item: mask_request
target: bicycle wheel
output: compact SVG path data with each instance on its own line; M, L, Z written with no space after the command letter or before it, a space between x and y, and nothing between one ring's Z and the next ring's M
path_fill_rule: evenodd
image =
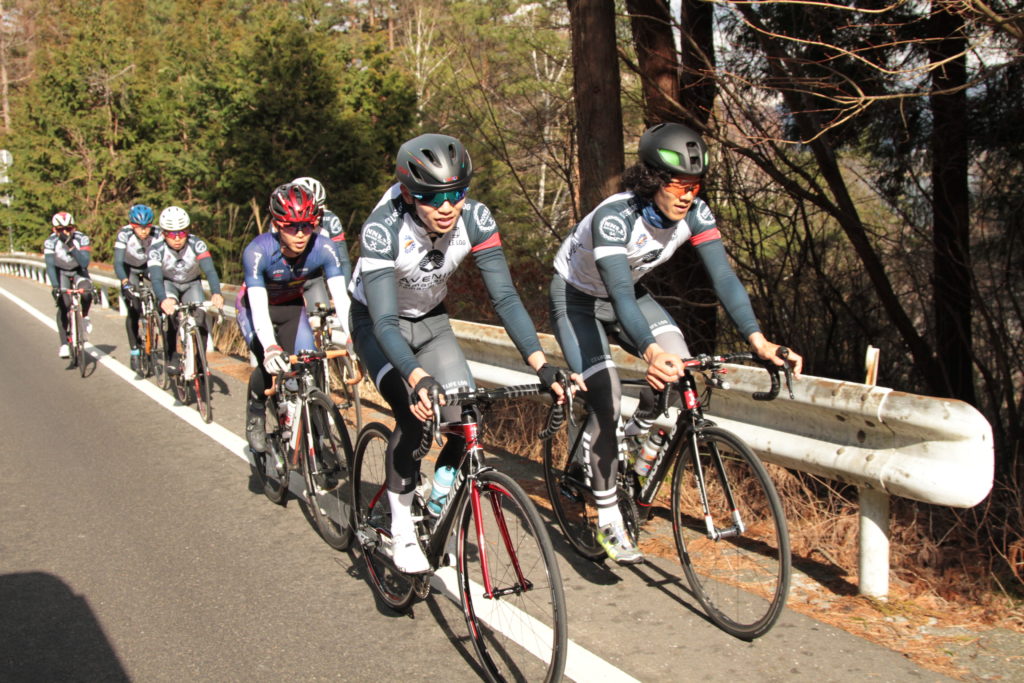
M352 489L348 482L352 449L347 429L337 409L328 396L319 391L313 391L307 403L311 429L314 441L303 462L309 507L321 536L329 546L338 550L346 550L350 544L352 535L350 494Z
M390 531L391 517L386 489L386 448L392 432L380 423L370 423L360 431L355 451L352 472L352 499L354 506L354 521L356 536L360 545L371 585L384 602L393 609L401 611L406 610L415 598L413 578L398 571L390 558Z
M353 422L357 434L362 428L361 402L358 382L353 382L354 379L362 376L352 354L330 359L326 363L327 370L326 374L330 388L329 394L336 392L342 397L342 409L351 409L354 416ZM331 349L341 349L345 347L332 343L327 346Z
M290 475L286 464L287 452L286 445L282 442L277 415L276 400L272 397L267 400L265 412L266 428L266 451L262 453L252 452L254 460L256 473L263 486L263 491L267 498L275 503L282 504L286 502Z
M153 375L158 386L165 390L169 388L170 384L170 377L167 371L167 361L165 332L162 325L162 321L157 316L153 330L153 338L150 351L152 358Z
M195 352L194 360L195 364L195 376L192 382L192 388L195 396L197 409L206 424L212 422L212 410L211 377L206 360L205 349L202 343L201 334L194 330L191 334Z
M139 365L139 374L144 378L151 376L154 370L153 365L152 346L154 339L154 334L151 317L147 315L140 319L141 345L138 361Z
M80 377L85 377L86 373L86 358L84 346L84 341L85 329L83 317L80 309L76 309L74 317L75 334L74 335L75 342L73 351L74 361L80 372Z
M480 497L479 520L475 513L471 497L463 507L457 533L457 568L461 600L469 632L479 660L490 680L549 681L560 680L564 669L567 650L567 617L561 577L550 538L533 503L519 485L505 474L489 469L481 472L472 484Z
M688 447L678 465L673 481L672 510L675 541L690 586L709 616L720 628L738 638L749 640L759 637L771 629L784 607L790 584L791 562L788 532L782 506L767 470L742 440L721 428L707 427L697 433L697 454ZM695 468L698 464L703 473L709 508L707 520L700 496ZM729 492L735 504L729 502Z

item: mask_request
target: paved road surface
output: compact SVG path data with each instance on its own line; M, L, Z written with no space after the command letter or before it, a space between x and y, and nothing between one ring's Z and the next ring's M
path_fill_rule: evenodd
M221 372L214 400L215 418L222 428L211 435L184 421L179 413L194 420L195 409L172 409L150 383L131 380L122 318L95 308L93 342L107 357L85 380L56 357L56 333L44 323L54 312L47 287L0 275L0 483L0 681L79 680L427 680L471 681L478 678L459 608L439 594L416 606L412 617L396 615L376 602L355 554L334 552L321 541L298 504L277 507L262 497L241 454L244 393L241 382ZM705 620L675 563L657 561L636 569L611 568L579 561L555 532L570 613L569 635L579 648L571 658L566 672L578 680L707 681L778 681L947 680L891 651L787 610L774 630L753 644L732 639ZM19 301L39 311L43 320L20 307Z

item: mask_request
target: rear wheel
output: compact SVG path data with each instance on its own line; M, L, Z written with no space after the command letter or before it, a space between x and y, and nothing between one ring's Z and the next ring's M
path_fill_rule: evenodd
M352 473L352 495L355 530L368 572L368 578L375 591L386 604L396 610L405 611L415 598L415 585L412 578L396 569L391 558L391 515L386 488L386 451L391 432L388 428L378 423L370 423L360 431L355 451Z
M735 637L750 640L768 632L777 620L784 606L790 585L791 561L788 532L783 509L766 468L741 439L724 430L707 426L697 434L697 453L689 446L679 462L673 481L672 512L675 541L689 584L710 618L721 628ZM707 520L699 492L698 469L702 472L708 501Z
M265 412L266 428L266 450L262 453L253 452L256 473L263 486L263 491L267 498L275 503L282 504L286 501L290 474L286 463L287 453L286 445L282 442L277 415L276 400L272 397L267 400Z
M481 472L471 484L479 495L479 518L475 515L472 492L463 508L457 534L457 567L461 598L468 629L479 660L490 680L553 681L562 679L567 651L567 616L561 578L551 541L535 507L521 487L507 475L493 470Z
M195 376L192 382L197 409L206 424L212 422L211 378L205 355L205 349L201 341L202 335L196 330L192 335L192 342L195 348Z
M351 409L354 416L353 424L357 433L362 429L361 401L359 391L359 385L362 375L352 352L345 355L330 359L325 361L327 369L326 375L331 391L336 391L342 396L342 409ZM344 349L339 344L328 344L329 349Z
M314 440L303 463L309 505L313 518L322 537L330 547L343 551L349 547L352 536L351 486L349 481L352 447L347 429L336 407L328 396L319 391L314 391L307 402L312 436Z

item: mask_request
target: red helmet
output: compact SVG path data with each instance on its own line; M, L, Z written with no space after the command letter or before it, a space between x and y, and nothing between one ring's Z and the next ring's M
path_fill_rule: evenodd
M270 195L269 210L272 218L277 221L284 222L315 222L319 215L319 210L313 194L308 188L296 183L287 183L277 187Z

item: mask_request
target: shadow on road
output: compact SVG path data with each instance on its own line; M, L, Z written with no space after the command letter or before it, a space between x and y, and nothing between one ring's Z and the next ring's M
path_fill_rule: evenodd
M0 681L54 681L59 680L126 681L130 680L84 597L77 595L58 577L40 572L0 575L0 641L2 648L0 655Z

